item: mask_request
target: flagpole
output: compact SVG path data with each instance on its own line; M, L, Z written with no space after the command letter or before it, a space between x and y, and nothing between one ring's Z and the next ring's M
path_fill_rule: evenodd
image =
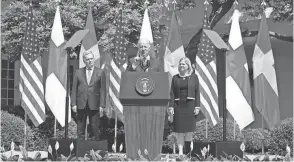
M23 146L26 151L27 143L27 129L28 115L26 109L25 111L25 115L24 130L24 137ZM32 0L30 0L30 4L29 5L33 7L33 3ZM22 93L19 94L22 95ZM20 96L21 98L23 97L21 96Z
M116 154L117 150L117 112L115 112L115 131L114 144L115 148L114 151Z
M262 116L262 133L264 137L264 121L263 117ZM264 154L264 138L262 140L262 154Z
M69 100L70 80L69 82L70 78L69 72L70 60L69 62L70 56L69 58L72 48L68 47L67 49L66 47L67 55L67 81L66 96L65 112L65 139L69 138L68 137L68 121L69 115L68 117L69 109L68 111L69 105Z
M86 120L85 133L85 138L83 139L87 140L88 134L88 126L89 120L89 116L87 114Z
M216 55L217 73L218 75L217 80L219 88L218 95L219 96L218 101L218 105L221 110L222 110L223 114L223 141L227 141L226 133L227 131L227 125L226 127L227 121L227 117L226 98L226 79L224 74L226 73L225 69L226 61L226 53L227 49L221 48L223 49L215 48L217 54Z
M24 130L24 148L26 151L26 146L27 132L27 112L25 109L25 117ZM30 6L34 7L32 5L32 0L30 0Z
M236 121L237 120L233 119L234 123L234 130L233 128L234 132L233 131L234 135L233 137L235 141L236 139ZM234 2L234 9L235 11L238 5L238 1L236 0Z
M207 118L205 123L206 123L205 127L206 129L206 133L205 137L207 141L208 139L208 120Z
M234 141L236 138L236 121L234 119Z
M173 12L177 11L176 10L176 4L177 4L176 0L173 0L172 5L173 3ZM174 144L173 147L173 152L175 155L176 151L176 144ZM177 140L178 140L178 139L177 138Z
M262 124L261 122L262 126L262 133L264 137L264 122L264 121L262 113L263 115L263 108L261 111ZM266 8L266 2L263 0L261 4L261 5L263 9L263 13L264 15L264 11ZM264 138L262 140L262 154L264 154ZM264 84L262 85L264 86ZM264 87L262 88L264 89Z
M25 117L24 130L24 148L26 151L26 146L27 132L27 113L25 110Z
M56 135L57 131L56 133L57 125L57 121L55 116L54 119L54 136L56 139Z

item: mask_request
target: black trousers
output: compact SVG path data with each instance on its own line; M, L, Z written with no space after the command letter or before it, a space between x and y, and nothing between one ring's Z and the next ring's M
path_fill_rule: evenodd
M95 139L97 140L99 139L99 135L100 117L100 111L98 110L90 110L88 104L87 104L85 108L86 109L78 109L77 112L77 130L78 138L80 139L84 139L85 135L85 131L87 118L88 115L89 119L90 129L91 133L93 133Z

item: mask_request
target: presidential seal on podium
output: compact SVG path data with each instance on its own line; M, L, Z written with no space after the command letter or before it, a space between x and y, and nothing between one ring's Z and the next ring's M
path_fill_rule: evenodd
M150 95L154 90L155 84L153 79L149 76L141 76L143 77L138 78L135 85L135 88L138 94L145 96Z

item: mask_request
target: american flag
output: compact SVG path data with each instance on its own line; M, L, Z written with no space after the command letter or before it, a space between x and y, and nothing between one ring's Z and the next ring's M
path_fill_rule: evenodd
M205 116L213 125L217 124L219 118L218 99L217 79L216 64L216 55L215 51L214 46L204 32L202 32L202 36L199 44L198 45L198 52L196 56L196 68L195 72L197 75L199 79L200 87L200 95L201 109ZM205 4L205 10L203 24L203 29L210 29L210 27L208 21L208 14L207 9L209 4L206 0L204 4Z
M44 93L43 82L43 76L41 63L41 59L36 31L36 22L34 16L33 18L33 13L32 6L30 6L28 16L26 23L26 29L21 56L20 79L20 84L19 86L21 94L21 105L25 110L28 115L36 127L37 126L45 121L45 117Z
M122 20L122 9L121 8L118 19L116 22L117 27L116 30L115 42L114 43L115 48L113 58L110 64L110 75L109 92L109 96L110 102L112 106L116 112L121 121L124 121L123 114L123 107L119 100L120 85L121 79L121 74L126 70L127 66L127 59L125 42L124 35L124 26Z

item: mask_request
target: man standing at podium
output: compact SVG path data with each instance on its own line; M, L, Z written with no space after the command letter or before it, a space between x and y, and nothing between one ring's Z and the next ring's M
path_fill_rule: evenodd
M159 72L160 70L160 64L158 59L156 59L155 53L153 47L153 38L151 26L149 19L148 13L148 9L146 7L144 14L139 40L138 45L139 49L137 54L136 57L130 59L128 64L127 71L146 72L152 71Z
M83 55L83 60L86 66L77 70L74 76L71 97L71 102L72 110L77 113L77 126L78 138L82 139L85 135L85 130L87 117L89 117L90 126L94 135L95 139L99 139L100 110L106 112L105 108L106 86L106 79L105 72L101 69L94 66L94 56L92 52L84 52Z
M159 60L151 56L151 42L147 41L149 40L142 39L144 40L140 40L139 44L139 48L138 53L136 57L130 59L129 62L130 62L127 68L127 71L146 72L153 71L158 72L160 71L159 64Z

